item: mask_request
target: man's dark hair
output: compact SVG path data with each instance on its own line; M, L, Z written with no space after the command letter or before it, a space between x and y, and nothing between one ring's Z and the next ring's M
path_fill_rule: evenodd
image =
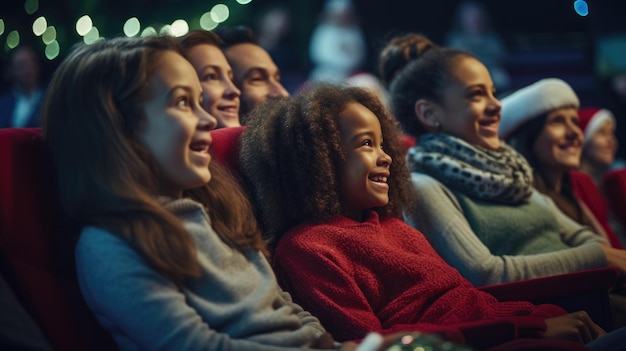
M258 45L258 38L256 34L250 27L244 26L220 26L213 30L212 31L218 35L222 39L224 43L224 47L226 48L233 45L244 43L250 43Z

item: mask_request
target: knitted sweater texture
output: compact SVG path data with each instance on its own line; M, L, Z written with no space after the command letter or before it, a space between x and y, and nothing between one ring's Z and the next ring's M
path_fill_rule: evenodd
M303 224L288 231L279 241L273 261L279 281L294 296L294 300L317 316L325 327L338 340L358 339L364 337L368 331L389 332L407 330L438 332L445 328L463 331L462 325L473 322L506 318L513 321L521 336L524 328L544 329L545 325L542 319L566 313L560 307L549 305L536 306L527 302L498 302L494 297L475 288L436 253L422 234L399 219L380 219L375 212L368 212L364 222L357 222L345 217L338 217L325 224Z
M309 346L325 331L317 319L293 302L288 294L279 288L270 265L260 252L252 250L238 251L227 246L212 229L208 215L200 204L188 199L170 201L165 206L180 219L194 240L202 272L201 277L189 281L181 289L153 269L143 257L118 236L96 227L87 227L82 231L76 250L77 269L80 286L87 303L101 324L110 331L122 350L265 350L269 351L294 350Z
M429 175L413 172L412 181L418 192L416 216L406 219L409 224L424 233L431 244L446 262L459 270L462 275L477 286L513 281L565 273L606 266L606 258L600 244L608 242L586 227L579 225L561 212L548 197L534 190L528 199L517 205L506 205L490 201L477 200L450 189Z

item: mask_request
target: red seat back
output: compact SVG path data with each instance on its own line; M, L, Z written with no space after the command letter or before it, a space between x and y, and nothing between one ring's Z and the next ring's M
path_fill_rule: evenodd
M240 146L239 139L246 126L239 126L241 127L222 128L211 131L211 134L213 142L211 148L211 153L215 161L216 161L230 169L236 176L240 176L239 157Z
M610 211L612 211L615 217L619 220L622 227L626 229L626 168L616 169L605 174L603 178L603 186Z
M623 247L617 236L609 224L608 219L608 208L604 196L591 177L585 173L574 171L570 171L570 177L574 196L585 204L590 210L596 218L606 233L612 246L616 248L622 249Z
M57 197L53 166L41 136L41 130L37 128L14 129L0 129L0 258L14 290L56 350L116 350L115 344L107 331L101 328L83 300L75 276L72 238L76 236L80 228L66 218L63 214Z

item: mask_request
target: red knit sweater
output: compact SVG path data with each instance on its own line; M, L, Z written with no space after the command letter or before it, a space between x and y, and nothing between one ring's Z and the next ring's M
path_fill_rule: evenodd
M489 330L481 333L493 336L497 327L512 326L513 331L507 337L501 331L499 337L510 340L520 336L540 336L545 329L544 319L565 314L565 310L553 305L534 305L528 302L498 302L494 297L475 288L437 254L422 234L399 219L380 219L372 210L362 223L343 217L338 217L326 224L304 224L291 229L280 240L273 259L275 271L283 288L291 293L296 301L320 319L325 328L339 341L360 339L371 331L386 333L400 331L442 332L462 343L475 336L475 326L489 325Z

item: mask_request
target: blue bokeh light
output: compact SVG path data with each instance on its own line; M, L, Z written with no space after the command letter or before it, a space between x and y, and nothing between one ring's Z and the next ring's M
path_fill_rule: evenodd
M589 14L588 5L586 1L584 0L576 0L574 3L574 8L577 14L581 16L586 16Z

